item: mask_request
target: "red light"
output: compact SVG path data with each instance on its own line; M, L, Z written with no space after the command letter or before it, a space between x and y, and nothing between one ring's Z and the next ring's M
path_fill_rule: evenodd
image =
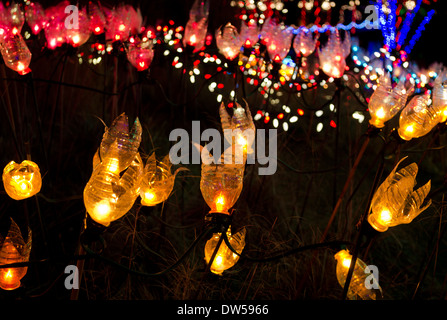
M297 111L300 116L304 115L304 111L301 109L297 109Z
M282 113L278 114L277 118L281 120L282 118L283 120L284 115L285 114Z
M224 88L224 84L220 83L217 85L218 90L219 89L223 89Z
M330 122L330 126L334 128L338 127L337 126L336 123L332 120Z
M210 79L211 78L211 74L205 74L204 77L206 79Z

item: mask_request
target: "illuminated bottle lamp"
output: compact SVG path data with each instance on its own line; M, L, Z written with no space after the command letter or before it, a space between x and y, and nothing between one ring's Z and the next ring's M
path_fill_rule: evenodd
M410 90L405 89L404 81L400 81L395 88L392 87L390 75L388 72L379 77L379 83L376 88L369 101L368 108L371 118L368 123L377 128L382 128L386 122L395 116L405 106L407 99Z
M320 66L322 70L327 76L335 78L340 78L344 73L346 66L346 58L349 54L350 50L350 36L347 32L343 42L341 41L338 29L334 28L329 35L328 40L325 46L321 48L318 48L318 54L320 61Z
M152 46L152 41L142 42L135 44L129 45L126 51L128 61L139 71L143 71L148 69L153 59L154 53Z
M434 81L433 85L432 96L432 102L433 108L437 111L440 123L446 122L447 118L447 86L445 83L446 75L444 71L438 75Z
M227 23L223 28L221 27L217 30L215 36L216 40L216 44L220 52L229 60L233 60L239 55L243 43L243 39L240 36L236 28L230 23Z
M91 34L89 17L87 14L85 7L78 11L78 28L67 29L66 33L66 40L70 45L74 47L78 47L86 43L90 37Z
M0 51L6 66L11 69L22 75L29 73L29 64L30 64L32 55L29 49L20 33L14 34L8 34L4 36L0 42Z
M103 159L113 145L117 150L115 152L118 160L119 168L118 168L120 172L127 168L137 155L141 141L142 129L139 119L137 117L135 120L132 128L129 128L129 123L127 114L123 113L114 119L110 127L106 127L103 136L100 146L99 159Z
M222 275L224 271L232 267L236 264L239 259L239 256L242 252L245 246L245 241L246 229L244 228L233 235L231 233L231 227L226 230L227 237L231 246L238 254L237 254L230 249L224 241L219 241L221 237L221 233L214 233L212 237L206 242L204 250L206 262L208 265L218 245L220 244L219 248L218 248L210 267L210 271L218 275Z
M276 24L269 19L265 21L264 26L261 33L261 37L264 41L266 45L267 51L271 60L277 64L281 64L284 59L287 55L290 50L291 46L291 40L293 36L293 32L288 28L284 28L284 24Z
M207 31L208 26L209 6L209 2L206 0L195 0L190 10L189 15L189 19L186 24L184 33L183 38L183 44L185 47L189 46L193 48L193 52L196 52L200 50L204 47Z
M296 53L300 53L303 57L307 57L315 51L317 40L318 42L318 35L314 38L313 33L303 28L300 28L297 35L296 36L293 43L293 47Z
M396 172L397 166L406 158L402 158L387 178L379 187L376 191L372 199L370 212L367 219L370 225L376 230L380 232L385 232L388 228L402 224L408 224L417 216L432 204L430 199L425 206L421 207L431 187L430 179L425 185L414 191L413 190L416 183L416 177L418 170L417 164L413 163Z
M28 229L28 235L27 242L24 241L20 229L16 223L11 218L11 225L7 235L4 239L0 236L0 265L16 263L28 262L32 244L32 233L30 229ZM26 275L28 267L24 266L22 267L0 268L0 288L4 290L14 290L20 287L22 278Z
M200 188L203 198L210 208L210 213L219 213L229 215L229 210L235 203L239 197L242 190L244 169L245 163L239 164L235 162L231 163L222 161L218 164L211 163L207 164L203 161L201 172Z
M106 18L104 14L97 4L93 3L94 2L89 2L88 7L89 18L90 30L96 35L103 33L105 29L106 22Z
M120 218L130 210L139 194L141 181L144 167L139 152L129 166L122 170L115 146L112 146L109 153L104 157L100 163L96 165L91 177L85 187L83 194L84 204L89 215L96 222L106 227L112 222Z
M7 194L13 199L20 200L28 198L36 194L40 191L42 184L42 180L39 167L36 163L28 160L24 160L19 164L13 161L9 162L4 168L2 178L4 187Z
M241 27L240 36L242 43L244 47L249 48L253 47L259 40L259 36L260 32L258 27L255 21L254 20L250 20L247 24L243 23L241 23Z
M169 155L165 156L162 161L158 161L155 156L155 153L153 153L148 159L144 169L140 190L141 204L147 206L154 206L167 200L173 190L176 174L183 170L188 170L185 168L179 168L172 174L171 169L172 163L170 162Z
M402 111L400 115L398 133L401 138L408 141L409 140L423 136L432 130L434 126L439 123L440 118L437 111L433 105L429 105L430 96L426 94L413 97L407 105Z
M28 24L33 34L36 35L45 27L46 21L45 11L41 4L37 2L33 2L28 5L25 10L25 15L26 21Z
M245 154L252 154L254 151L252 147L255 140L256 129L248 104L244 109L239 103L235 102L233 108L233 116L229 115L223 102L222 102L219 109L221 124L225 140L231 145L240 146Z
M376 290L382 291L378 283L378 280L371 274L365 271L367 265L361 259L357 258L347 294L348 299L355 300L358 296L364 300L377 300ZM346 280L350 267L352 259L352 255L346 250L341 250L334 255L337 262L336 267L336 277L341 287L344 288ZM373 278L374 283L370 286L378 288L374 290L366 287L365 283ZM367 277L373 277L368 279Z

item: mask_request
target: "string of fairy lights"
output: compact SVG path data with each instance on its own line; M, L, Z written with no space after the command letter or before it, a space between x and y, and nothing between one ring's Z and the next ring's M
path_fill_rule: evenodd
M245 34L229 24L213 36L207 31L208 2L196 0L190 12L190 19L185 27L176 25L171 19L166 25L144 27L139 9L124 5L110 10L91 3L79 12L79 19L85 23L78 28L61 31L66 21L65 2L45 10L38 2L26 1L23 7L13 3L1 9L5 14L0 22L1 52L6 66L23 76L31 72L29 66L32 58L25 41L37 37L45 37L47 49L56 50L66 44L81 49L76 53L79 64L101 65L104 55L118 52L126 55L130 64L141 72L149 72L155 50L160 50L171 66L186 75L191 84L202 83L221 105L220 114L223 129L253 130L257 121L286 131L311 111L318 120L326 111L322 108L299 108L295 110L281 99L285 94L303 98L309 90L327 90L343 81L348 82L351 76L357 78L354 88L361 92L370 90L375 94L366 100L375 117L369 124L380 129L389 115L374 105L389 94L389 80L397 83L393 90L405 104L408 93L399 86L408 81L417 93L430 93L443 66L436 65L424 71L409 60L409 55L435 13L433 9L427 12L409 39L408 37L415 17L421 9L422 1L376 1L378 21L357 21L360 1L352 1L341 9L351 11L352 21L332 26L324 21L329 20L334 1L297 1L303 23L312 12L316 22L310 27L287 26L273 17L288 14L287 1L231 1L231 6L240 8L240 18ZM137 118L131 130L121 133L119 128L129 128L126 114L121 114L106 131L93 161L94 170L84 189L84 204L93 224L103 230L130 210L139 196L143 205L154 206L166 200L171 193L177 171L173 173L167 156L160 162L153 154L144 165L138 151L142 130ZM78 260L95 257L142 276L158 276L176 267L204 235L214 232L205 246L205 259L209 270L219 275L236 264L245 245L245 229L232 233L230 211L241 192L249 142L238 136L234 145L242 148L244 161L240 163L203 165L200 187L203 196L211 211L205 218L208 227L178 261L164 271L154 274L139 273L97 254L85 242L83 248L86 254L78 256ZM421 205L430 190L430 181L417 191L418 198L414 200L413 190L417 168L415 163L395 173L399 162L371 199L372 211L366 220L378 232L384 232L390 227L411 221L432 204ZM13 221L10 232L2 247L14 243L0 254L0 288L14 290L20 287L20 280L25 274L31 243L31 232L26 243ZM30 160L17 164L12 160L4 170L3 179L6 192L12 199L23 200L39 193L42 182L38 166ZM376 299L376 295L357 286L348 287L354 272L358 278L366 266L357 256L355 247L353 256L343 249L337 253L337 278L347 297L352 298L358 295L364 299ZM352 35L356 31L379 28L385 41L377 51L367 52ZM267 258L244 257L253 261L267 261L284 257L297 252L324 247L339 247L349 243L337 241L319 243L280 253ZM393 186L392 182L396 174L406 176L405 195L381 202L380 195ZM259 93L265 103L256 109L252 118L250 109L241 107L237 100ZM402 206L414 201L409 214L404 217L392 212L393 200ZM412 139L415 128L407 124L399 133L404 140ZM363 124L366 117L366 110L352 112L352 118ZM223 188L220 182L230 176L235 187ZM431 105L426 95L409 103ZM217 73L242 82L220 82ZM339 112L330 99L324 104L330 112ZM322 59L328 46L332 65ZM321 132L326 124L317 120L316 132ZM319 36L328 36L327 43L319 42ZM104 33L106 41L102 42L95 37ZM233 118L226 112L225 103L233 112ZM25 20L30 28L21 33ZM338 127L332 118L328 126ZM215 40L218 48L210 50ZM281 49L278 40L285 40ZM297 49L300 45L307 50Z

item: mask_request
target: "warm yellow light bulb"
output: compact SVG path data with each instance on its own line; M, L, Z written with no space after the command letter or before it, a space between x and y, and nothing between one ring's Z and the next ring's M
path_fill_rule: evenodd
M378 280L374 278L375 286L376 288L366 286L367 278L373 276L369 273L365 271L367 265L361 260L357 257L355 264L352 276L347 294L347 297L352 300L356 299L357 295L364 300L376 300L376 291L372 289L382 290L378 284ZM336 276L339 283L342 288L344 288L348 272L351 266L352 257L348 250L341 250L334 255L337 262L336 269Z
M368 222L374 229L380 232L384 232L390 227L409 223L432 203L430 199L425 207L421 206L430 190L431 182L429 181L423 186L413 192L413 189L416 183L416 177L418 168L415 162L403 168L396 173L397 166L406 158L403 158L396 166L384 182L379 186L374 195L371 202L371 211L368 216Z
M18 164L13 161L10 162L4 169L2 177L5 190L10 197L16 200L20 200L31 197L40 191L42 183L39 167L35 163L31 161L26 160L19 164Z
M386 115L384 110L382 106L381 108L378 109L375 114L377 115L375 116L379 119L384 119Z
M235 253L222 241L218 249L210 268L210 271L216 274L220 275L226 270L234 266L237 262L239 258L239 255ZM244 228L232 236L230 228L228 229L227 234L228 239L231 246L235 251L241 254L244 248L245 244L245 239L246 229ZM222 233L215 233L212 238L208 240L205 246L205 260L208 264L216 248Z

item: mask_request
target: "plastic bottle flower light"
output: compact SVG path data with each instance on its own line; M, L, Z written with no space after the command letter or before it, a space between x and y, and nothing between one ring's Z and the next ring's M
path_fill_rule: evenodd
M189 45L194 48L194 53L200 50L204 47L208 24L209 6L209 2L206 0L195 0L195 1L189 13L189 19L185 27L183 39L183 44L185 47Z
M141 204L147 206L154 206L168 199L172 191L177 173L183 170L188 170L182 167L177 169L173 174L171 171L172 162L170 162L169 155L166 155L162 161L158 161L155 156L155 152L148 159L143 174L140 191Z
M243 182L243 178L245 163L242 158L238 158L231 150L230 153L224 152L221 156L220 163L215 163L213 158L210 154L208 160L204 155L205 148L201 147L202 162L200 188L203 198L210 208L210 213L220 213L229 215L229 210L235 203L239 197L242 190Z
M126 169L135 158L137 156L139 147L141 142L142 128L138 116L135 120L132 129L129 129L128 117L124 112L116 118L114 120L109 128L106 127L99 149L94 159L94 168L106 155L111 147L116 148L115 154L117 155L117 165L120 166L116 169L120 172Z
M229 227L227 231L227 235L229 242L231 246L239 255L235 253L222 241L218 250L210 267L210 271L216 274L220 275L226 270L232 267L236 264L239 259L239 256L242 252L245 246L245 241L246 229L244 228L232 236L231 231L231 227ZM212 237L206 243L204 251L205 253L205 260L208 264L218 244L220 238L222 233L214 233Z
M303 28L300 28L294 40L293 45L295 52L300 54L304 57L306 57L313 53L316 47L316 44L318 40L318 35L314 38L313 33Z
M371 206L371 210L368 216L368 222L374 229L380 232L384 232L390 227L396 226L402 224L408 224L416 217L431 205L431 199L423 208L421 206L431 187L430 179L425 185L414 191L413 190L416 183L416 177L418 170L417 164L413 163L396 172L397 166L406 158L402 158L391 173L376 191L372 199Z
M93 159L93 172L84 190L84 203L88 213L93 220L107 227L111 222L120 218L130 210L139 194L140 187L144 166L138 150L140 144L142 131L141 126L137 118L131 131L129 129L127 116L123 113L114 120L110 128L106 128L100 146Z
M291 40L293 36L293 33L290 29L286 28L281 24L277 24L273 22L269 18L265 22L261 32L261 37L265 43L267 48L267 51L272 61L279 64L282 62L287 55L290 49L291 45Z
M365 284L369 279L366 278L369 277L374 276L369 273L365 272L367 265L361 260L357 258L354 268L347 295L348 299L355 300L357 295L364 300L376 300L376 291L367 288ZM340 285L344 288L346 280L350 267L352 259L352 255L346 250L341 250L335 254L335 258L337 262L336 269L336 276L338 281ZM371 283L372 287L377 287L380 292L382 292L382 290L378 284L378 280L373 277L374 285Z
M447 85L445 85L446 76L445 72L441 72L436 78L433 84L432 100L433 108L437 111L439 118L439 122L445 122L447 119Z
M227 23L223 28L221 27L217 30L215 36L216 40L216 44L220 52L229 60L233 60L239 55L243 43L243 39L240 36L236 28L230 23Z
M400 81L394 89L392 86L389 72L379 77L379 83L376 88L369 101L368 108L371 118L369 123L375 127L380 128L384 127L384 123L392 118L405 106L410 89L405 89L404 81Z
M2 178L4 187L7 194L13 199L20 200L28 198L36 194L40 191L42 184L42 180L39 168L37 164L29 160L25 160L19 164L13 161L9 162L4 168Z
M253 47L259 40L259 36L260 32L258 27L256 23L252 20L250 20L247 24L243 23L241 25L240 37L244 47L249 48Z
M66 42L70 44L70 45L74 47L78 47L82 45L87 42L91 34L89 17L86 11L85 6L79 10L77 24L78 22L78 28L67 29L66 34L65 32L66 38Z
M32 244L32 233L30 229L28 229L28 235L27 242L24 241L20 229L16 223L11 218L11 225L6 237L3 239L0 234L0 265L3 265L15 263L28 262ZM4 290L13 290L19 288L21 284L21 279L26 275L28 267L0 268L0 288Z
M244 109L239 103L235 102L233 108L233 116L229 115L223 102L222 102L219 109L220 118L225 140L231 145L234 145L242 148L244 155L253 153L252 145L253 145L255 138L256 127L255 127L248 104ZM238 151L235 147L236 151Z
M26 8L25 13L25 17L28 24L33 34L36 35L45 27L46 23L46 19L45 12L41 4L36 2L34 2L29 4Z
M29 66L32 55L23 38L20 33L25 20L24 15L20 8L17 4L11 4L6 10L1 4L2 17L2 21L0 21L0 51L6 66L22 75L26 74L30 71Z
M338 29L334 28L331 32L328 38L326 45L322 48L318 48L318 52L320 61L320 66L323 72L330 77L336 78L340 78L344 73L346 65L346 58L350 52L350 34L346 32L345 34L345 38L342 43L341 41Z
M95 168L89 180L84 189L83 198L86 209L92 219L98 223L108 227L111 222L120 218L128 212L132 207L139 193L143 170L143 162L138 152L132 161L129 166L120 171L120 158L116 151L119 150L114 144L102 160Z
M136 43L130 44L127 48L126 53L127 51L127 58L130 63L139 71L143 71L148 69L153 59L154 53L153 48L153 44L151 40L146 41L139 41Z
M423 136L432 130L434 126L439 123L440 118L436 108L433 105L429 106L430 96L426 94L413 97L412 99L402 111L400 115L398 133L401 138L405 140L409 140Z

